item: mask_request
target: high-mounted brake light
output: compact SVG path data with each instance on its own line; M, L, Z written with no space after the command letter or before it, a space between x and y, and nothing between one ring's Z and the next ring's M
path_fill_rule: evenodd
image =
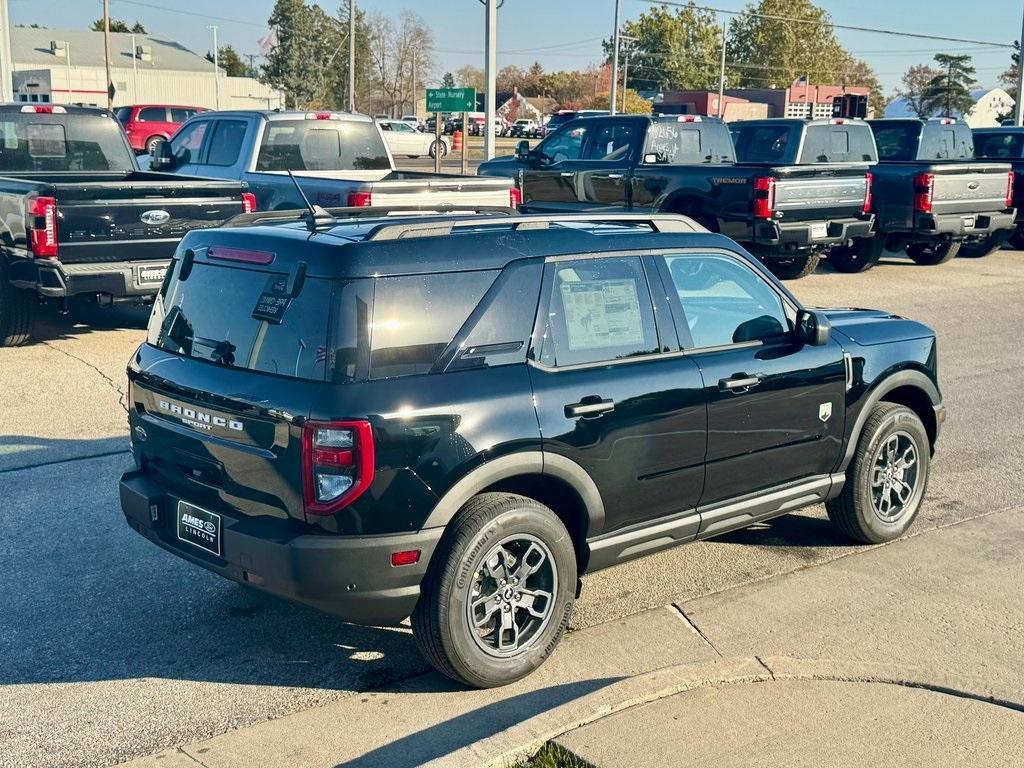
M514 186L509 189L509 207L516 210L522 203L522 191L517 187Z
M1005 200L1005 207L1009 208L1013 207L1014 201L1014 196L1015 174L1012 170L1008 174L1007 186Z
M310 120L328 120L335 119L339 116L336 113L320 111L321 112L311 112L304 115L305 119Z
M754 189L753 212L755 218L764 219L771 219L774 214L775 192L775 179L771 177L756 177L754 180Z
M862 212L866 214L871 212L873 199L872 198L872 193L873 175L870 171L865 174L865 193L863 201Z
M949 125L954 124L955 120L951 118L942 118L938 121L942 125Z
M256 199L254 193L248 192L243 192L241 195L241 200L243 209L243 213L253 213L256 209Z
M371 425L365 421L339 421L335 422L308 422L304 425L302 441L303 491L306 514L320 516L330 515L353 502L367 490L373 481L375 469L374 443Z
M934 183L935 179L934 173L925 173L915 174L914 181L914 210L918 212L929 213L932 211L933 205Z
M677 122L694 123L698 122L702 122L701 116L691 115L682 115L677 118Z
M347 198L347 207L368 207L372 205L372 193L368 191L355 191L353 192L349 192Z
M264 265L272 263L275 258L275 253L271 252L253 250L220 246L210 246L207 254L209 258L230 261L236 261L246 263Z
M831 124L836 125L844 125L846 121L842 118L837 118L829 121Z
M35 258L56 258L58 254L57 229L57 221L58 215L56 201L53 197L38 196L29 198L26 204L26 227L28 234L28 245Z
M23 113L50 114L66 114L66 109L60 106L46 105L28 105L22 107L20 111Z

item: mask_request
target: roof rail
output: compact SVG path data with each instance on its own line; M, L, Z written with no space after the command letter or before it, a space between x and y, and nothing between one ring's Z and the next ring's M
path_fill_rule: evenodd
M347 219L374 218L384 218L390 215L450 215L464 218L468 214L474 214L478 216L518 216L517 210L509 207L493 206L439 204L433 205L399 205L386 206L332 207L325 210L336 219L330 226L345 224ZM238 214L227 221L223 226L236 227L300 221L310 213L307 208L298 208L269 211L257 211L247 214Z
M448 236L456 228L487 226L493 225L511 228L516 231L525 230L547 230L551 224L573 223L612 224L647 224L654 232L707 232L707 230L690 218L675 214L641 214L627 213L593 214L556 214L522 215L507 219L482 219L478 217L453 217L446 219L434 218L421 222L406 221L392 224L382 223L368 233L363 241L379 241L426 237Z

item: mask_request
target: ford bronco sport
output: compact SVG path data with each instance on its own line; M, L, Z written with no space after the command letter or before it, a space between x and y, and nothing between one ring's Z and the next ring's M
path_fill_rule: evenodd
M253 213L226 227L189 233L182 241L155 304L147 338L128 365L133 467L120 480L121 506L130 526L162 548L222 576L362 623L391 625L410 617L419 648L440 671L471 686L497 686L521 678L540 665L560 640L585 573L822 502L841 532L861 542L882 542L902 535L920 509L942 417L934 331L916 322L873 309L808 310L757 260L728 239L678 215L427 216L281 222Z

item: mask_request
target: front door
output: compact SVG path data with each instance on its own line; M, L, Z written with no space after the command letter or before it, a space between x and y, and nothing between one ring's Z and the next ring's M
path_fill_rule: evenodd
M533 211L565 212L579 210L581 206L576 187L576 177L589 127L582 121L578 120L568 123L545 139L531 154L530 160L522 172L523 209Z
M581 204L589 211L605 210L622 211L630 206L630 177L642 139L643 123L635 120L601 120L588 134L576 178L576 188Z
M722 253L685 253L658 257L664 278L676 289L669 297L679 299L673 306L683 346L690 350L688 357L701 368L708 411L708 439L706 474L701 507L750 494L785 483L829 474L838 461L844 433L845 371L842 348L835 339L818 348L798 342L792 330L796 310L759 271L734 254Z
M694 510L702 491L706 416L700 372L695 362L677 353L678 342L666 307L656 323L649 282L640 257L612 256L555 260L547 265L538 326L540 345L532 351L531 378L545 454L561 454L581 466L595 482L605 506L605 534L642 521Z

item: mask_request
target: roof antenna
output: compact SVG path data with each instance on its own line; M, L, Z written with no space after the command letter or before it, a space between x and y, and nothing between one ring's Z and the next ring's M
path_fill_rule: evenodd
M303 218L305 222L307 229L311 231L316 231L320 225L328 225L336 223L337 219L326 210L320 206L312 204L304 193L299 184L292 171L288 168L287 172L297 191L305 204L307 211Z

